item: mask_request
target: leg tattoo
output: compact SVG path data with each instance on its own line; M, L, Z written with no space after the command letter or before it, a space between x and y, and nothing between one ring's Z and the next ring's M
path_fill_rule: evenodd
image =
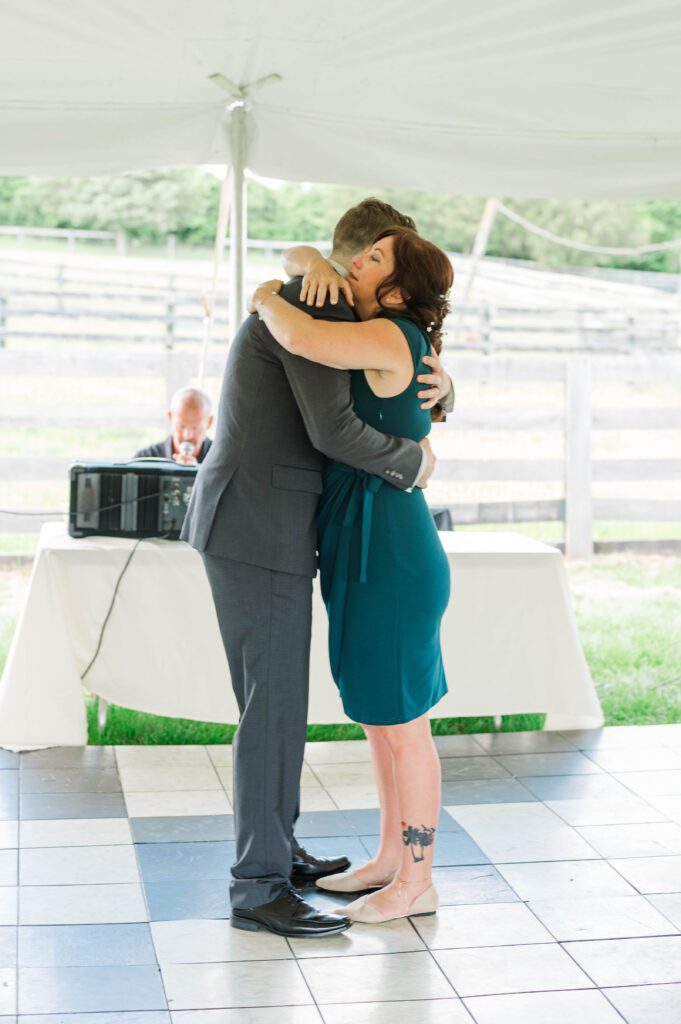
M402 836L404 845L410 846L413 859L415 863L423 861L425 855L423 851L424 848L433 844L436 829L427 827L422 825L420 830L414 826L408 825L403 820L402 824L403 828ZM421 847L421 852L420 857L416 851L416 847Z

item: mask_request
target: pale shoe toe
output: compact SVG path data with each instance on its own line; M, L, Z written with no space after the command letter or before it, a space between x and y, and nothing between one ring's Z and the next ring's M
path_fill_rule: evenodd
M401 918L432 915L437 912L439 904L438 893L432 885L413 901L409 909L404 914L386 915L368 901L368 895L363 896L344 907L335 909L334 913L342 914L357 923L374 924L381 924Z
M316 885L320 889L333 892L346 893L356 893L379 889L383 888L392 881L393 876L382 882L377 884L368 884L351 871L347 871L326 876L317 880Z

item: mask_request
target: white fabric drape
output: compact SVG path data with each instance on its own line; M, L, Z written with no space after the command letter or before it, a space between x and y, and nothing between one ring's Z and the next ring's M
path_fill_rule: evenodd
M681 5L664 0L515 0L473 4L468 0L429 0L409 5L387 0L297 0L276 6L260 0L198 0L190 4L169 4L163 0L59 0L7 0L0 11L0 174L103 174L150 166L231 162L224 130L225 95L207 76L218 71L241 86L276 71L283 79L255 93L250 114L249 168L255 173L294 180L405 187L455 194L609 197L681 197Z

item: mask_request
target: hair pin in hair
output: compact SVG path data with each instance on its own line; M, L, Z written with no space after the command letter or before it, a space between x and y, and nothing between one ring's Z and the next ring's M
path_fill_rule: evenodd
M430 322L430 323L426 329L428 333L432 332L432 330L435 324L434 320Z

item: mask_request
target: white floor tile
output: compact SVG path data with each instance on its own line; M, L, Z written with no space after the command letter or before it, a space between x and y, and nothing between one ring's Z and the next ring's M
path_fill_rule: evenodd
M129 817L182 816L207 815L222 815L231 813L231 804L222 788L214 791L132 793L126 793L125 798Z
M607 863L600 861L566 861L556 862L513 864L497 864L497 869L523 901L545 898L573 898L599 896L637 895L636 891Z
M586 841L540 802L532 803L466 805L446 808L493 862L532 861L539 860L594 859L594 850Z
M132 844L132 837L128 818L103 818L99 819L29 820L21 822L20 837L21 848L34 848L76 846L103 846Z
M664 821L667 816L649 803L633 795L631 797L607 799L609 800L585 799L551 800L544 801L545 805L569 824L575 826L655 822Z
M232 745L222 744L211 744L206 746L205 749L211 762L217 766L231 766L233 759L233 749Z
M148 921L148 916L141 886L130 884L113 884L109 885L33 886L21 886L19 923L23 925L85 924L94 923L130 923Z
M368 741L344 741L314 742L306 744L305 751L305 761L314 768L319 764L350 763L359 761L370 762L371 758Z
M578 828L580 835L603 857L609 859L619 857L644 857L681 855L681 825L674 822L665 822L657 823L651 822L642 824L586 826Z
M564 1024L615 1024L623 1024L621 1017L602 994L593 991L574 991L527 993L508 995L499 995L465 999L465 1004L470 1010L478 1024Z
M95 884L138 883L140 879L134 847L130 845L83 847L64 847L41 849L21 849L20 854L20 884L36 886L81 885Z
M472 1019L462 1002L455 998L443 998L435 1000L401 1001L324 1005L323 1010L325 1024L400 1024L472 1024Z
M678 1024L681 1017L681 985L647 985L639 987L626 987L607 989L605 994L624 1017L628 1024Z
M671 924L681 931L681 894L658 894L646 896L647 901L669 920Z
M426 952L406 953L351 957L331 957L298 961L317 1003L322 1004L343 1002L347 1003L397 1000L448 999L455 994L434 962L430 954Z
M289 959L293 956L285 938L265 932L251 932L232 928L228 920L153 921L150 926L158 960L161 965Z
M247 1007L227 1009L188 1010L171 1012L172 1024L324 1024L319 1010L314 1006L280 1006L276 1007Z
M566 951L582 966L598 987L676 983L681 982L681 935L670 937L637 938L588 942L570 942L565 945Z
M116 759L119 769L161 767L177 768L184 767L209 767L212 763L208 755L206 748L200 745L168 745L128 746L115 746Z
M327 791L335 806L341 810L379 808L377 791L373 788L365 788L350 786L342 787L328 786Z
M678 930L642 896L597 897L593 896L585 899L548 899L532 900L528 907L542 921L558 941L636 937L669 934Z
M642 771L668 770L681 767L681 749L659 746L647 748L621 749L607 749L590 751L588 756L598 765L608 772L619 772L624 773Z
M19 825L18 821L0 821L0 850L18 848Z
M123 790L127 794L133 793L220 790L222 786L214 766L209 765L204 767L173 767L121 768L119 773Z
M609 863L641 893L658 893L681 892L681 856L652 857L614 859Z
M339 809L329 794L320 787L319 789L305 788L301 788L300 807L301 812L320 811L331 811Z
M266 962L243 962L193 965L168 965L162 968L163 979L170 1008L174 1010L261 1006L310 1005L314 1002L295 962L282 960Z
M554 938L523 903L499 904L441 907L437 915L432 917L414 918L413 924L430 949L444 949L554 942Z
M505 946L456 950L438 950L433 954L460 996L464 996L593 987L588 977L558 945L538 945Z
M653 795L681 795L681 769L675 770L631 772L613 773L612 776L637 794L646 798Z
M18 921L18 887L0 887L0 926L11 925L16 925Z
M2 968L0 971L0 1015L7 1015L16 1013L17 1007L17 972L13 969Z
M18 851L15 849L0 850L0 887L9 886L16 886L18 879L17 867L18 857Z
M560 732L529 731L521 732L507 732L480 734L475 734L475 739L488 752L493 754L546 752L555 751L575 751L575 745Z
M298 959L306 959L314 957L334 957L411 952L425 950L425 945L408 920L398 920L376 927L354 926L342 934L321 939L289 939L290 945Z

